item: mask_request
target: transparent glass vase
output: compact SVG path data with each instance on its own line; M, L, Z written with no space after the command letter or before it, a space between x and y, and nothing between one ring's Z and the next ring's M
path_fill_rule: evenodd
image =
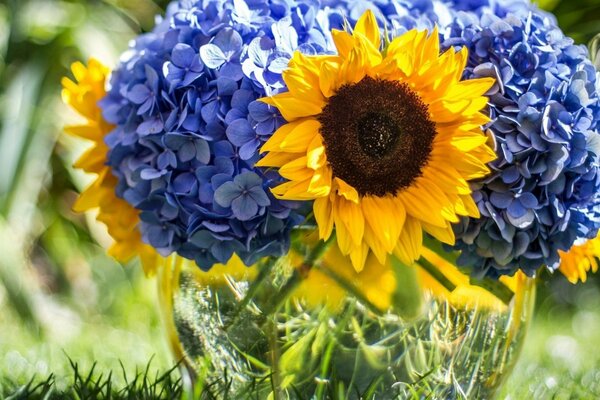
M167 258L158 277L160 298L171 348L181 363L185 380L202 398L239 399L492 399L515 364L533 311L535 287L532 279L519 274L512 278L504 278L489 287L483 284L475 285L446 259L431 251L415 265L405 266L393 258L383 265L370 256L363 271L357 273L335 245L326 249L322 242L318 248L306 246L292 250L288 256L275 260L263 260L249 269L236 260L226 266L216 266L204 273L194 262L174 256Z

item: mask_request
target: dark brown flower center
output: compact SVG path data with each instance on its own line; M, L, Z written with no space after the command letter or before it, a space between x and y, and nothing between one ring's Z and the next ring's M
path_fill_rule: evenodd
M333 175L342 179L357 190L360 195L384 196L388 194L394 195L411 185L422 173L422 169L428 162L436 132L435 123L430 120L428 108L417 94L405 83L367 77L355 84L342 86L330 100L318 118L320 123L328 160L333 170Z

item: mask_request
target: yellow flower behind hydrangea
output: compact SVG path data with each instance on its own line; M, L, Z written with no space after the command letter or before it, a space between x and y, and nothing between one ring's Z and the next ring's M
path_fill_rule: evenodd
M396 38L381 51L382 39L374 14L368 10L358 21L352 34L336 30L332 32L338 55L307 56L297 51L282 76L289 91L262 100L278 109L287 122L261 148L268 153L257 165L265 167L275 167L287 181L272 190L278 198L290 200L314 200L313 210L322 240L327 240L335 230L341 253L349 256L355 269L361 271L372 251L381 265L385 264L388 255L393 253L404 263L410 265L421 256L423 230L444 243L453 244L455 240L452 225L462 216L479 217L479 211L472 198L469 181L486 176L489 172L486 164L496 157L480 127L490 121L482 112L488 101L484 95L495 82L490 78L461 81L468 54L465 48L458 52L451 49L440 55L439 32L410 31Z
M560 261L559 270L571 283L575 284L579 282L586 282L589 271L594 273L598 271L598 258L600 258L600 235L593 239L585 241L584 243L576 244L567 252L559 252L560 256Z
M75 81L65 77L62 82L63 87L62 96L64 102L70 106L85 119L85 123L66 127L65 131L72 135L91 141L93 145L75 162L75 167L89 173L97 174L95 181L81 193L74 206L75 211L80 212L97 209L97 220L105 224L109 234L115 240L107 252L120 262L126 262L139 255L145 271L149 275L155 272L159 256L153 248L142 242L141 235L137 228L139 220L139 212L124 200L116 196L115 191L117 180L106 164L108 148L104 141L105 136L113 129L103 118L98 103L105 95L105 84L109 69L96 60L92 58L86 66L78 61L71 66Z

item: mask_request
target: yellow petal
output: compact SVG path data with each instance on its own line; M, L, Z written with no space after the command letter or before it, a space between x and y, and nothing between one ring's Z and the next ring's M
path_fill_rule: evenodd
M325 104L324 102L318 103L314 103L310 101L296 97L291 92L285 92L271 97L261 98L260 100L267 104L271 105L277 108L287 122L291 122L300 118L317 115L320 113Z
M337 177L334 179L337 185L337 190L338 194L342 195L345 199L358 204L359 202L359 195L356 189L349 185L344 181Z
M297 124L283 139L279 145L279 149L283 151L296 152L306 152L309 145L315 136L319 134L320 124L316 119L306 119Z
M263 153L269 151L280 151L280 146L283 141L297 126L305 121L304 119L297 121L288 123L283 125L275 131L275 132L263 145L260 151Z
M361 207L367 223L378 240L383 246L387 253L391 252L396 246L406 218L406 213L403 204L393 198L383 198L371 196L365 196L361 201Z
M422 223L422 226L425 231L431 235L436 239L444 243L451 245L455 245L455 236L452 227L452 225L448 223L446 227L442 228L424 223Z
M401 235L399 239L398 245L394 251L394 255L400 259L405 265L411 265L420 258L422 245L422 228L419 222L412 218L407 218Z
M339 55L343 58L347 58L350 52L354 46L354 40L350 34L344 31L333 29L331 33L332 34L332 38L337 49Z
M100 194L96 185L92 184L79 195L73 206L73 210L78 213L84 212L95 208L99 206L99 196Z
M333 210L331 202L330 197L322 197L315 200L313 204L313 210L315 217L316 222L319 230L319 238L323 240L328 240L332 233L334 223Z
M314 200L315 197L312 194L308 193L308 187L310 183L310 180L300 181L301 182L294 181L286 182L279 185L271 189L271 191L277 198L287 200L294 200L298 201L307 200Z
M437 25L436 25L425 41L424 46L419 49L421 57L421 64L425 65L428 63L434 62L438 60L440 52L439 39L439 33Z
M104 134L97 125L92 122L87 125L79 125L67 126L64 128L65 132L71 135L94 141L98 142L103 140Z
M324 97L328 98L334 95L339 88L339 71L340 67L338 63L326 62L321 65L320 77L319 82L319 87Z
M329 166L325 166L315 171L307 189L307 190L314 198L326 196L330 194L332 187L332 171Z
M307 154L307 167L315 170L324 166L327 162L325 147L324 147L321 134L317 134L310 143L308 147Z
M310 169L306 167L306 157L299 157L288 163L282 166L279 170L280 175L285 178L289 180L296 181L301 181L311 179L316 171Z
M333 212L334 210L334 217L336 228L337 230L341 226L345 227L351 239L353 245L357 246L362 243L364 231L364 217L360 205L347 200L343 197L338 196L335 202Z
M360 245L355 247L354 247L350 253L350 258L353 266L356 272L360 272L363 270L367 257L369 254L369 247L364 243Z
M379 49L381 42L381 36L379 27L376 18L374 14L371 10L367 10L359 19L356 24L354 30L354 34L359 33L365 36L373 46L377 49Z
M495 79L491 78L481 78L477 79L472 79L463 81L451 86L450 90L447 92L447 96L451 98L472 98L479 97L485 94L495 83Z
M435 226L443 227L446 225L446 221L442 215L440 203L423 188L415 183L414 185L400 193L397 198L401 200L405 207L408 221L408 215Z
M386 263L387 257L393 250L389 250L385 248L383 243L380 239L380 235L374 232L370 225L367 223L365 226L364 240L367 244L379 262L379 263L384 264Z
M266 155L255 164L258 167L280 167L296 159L298 154L290 153L274 152L270 152Z

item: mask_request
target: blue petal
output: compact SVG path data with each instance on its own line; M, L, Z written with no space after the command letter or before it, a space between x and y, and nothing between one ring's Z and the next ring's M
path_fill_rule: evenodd
M223 64L219 71L219 76L226 77L238 81L242 79L244 75L242 68L240 63L234 62L227 62Z
M535 218L535 213L531 210L525 210L525 212L519 216L514 216L509 213L507 215L509 222L517 228L524 229L530 226L534 222Z
M218 204L223 207L228 207L232 206L232 201L242 195L242 191L240 187L235 182L229 181L221 185L215 192L214 197L214 201Z
M288 68L289 60L289 58L281 57L278 58L269 63L268 70L273 73L280 74Z
M242 39L239 33L232 29L224 29L218 33L214 39L213 44L222 50L222 54L226 55L228 60L234 55L242 49Z
M519 218L526 214L528 210L517 200L513 201L512 201L507 210L508 211L508 215L514 218Z
M500 209L505 209L509 207L509 206L513 201L513 196L509 193L492 192L490 196L490 202L496 207Z
M230 142L239 147L247 143L256 137L256 135L249 122L245 119L239 119L232 122L228 127L226 131L226 135Z
M183 162L187 162L195 158L196 156L196 147L193 141L189 139L187 139L185 143L179 149L178 154L177 152L179 159Z
M142 104L147 100L151 93L147 86L140 84L136 84L127 94L127 98L136 104Z
M158 118L153 118L143 122L138 126L136 131L139 135L144 136L159 133L163 131L164 123Z
M211 248L211 253L216 259L216 260L222 264L227 264L236 249L229 243L225 241L221 241L214 244Z
M514 167L516 166L512 166L502 172L502 178L503 182L507 184L511 184L515 182L520 178L520 174L518 168Z
M147 238L152 246L159 248L166 248L170 246L174 235L173 231L166 229L164 229L160 226L151 226L147 231Z
M233 175L234 171L235 171L233 163L230 158L226 157L215 157L214 162L217 171L220 173L226 174L230 176Z
M521 204L526 208L532 209L538 207L538 201L536 197L531 193L527 192L524 193L518 196L518 199Z
M210 232L205 230L202 230L195 233L189 238L189 242L201 248L207 249L211 247L216 241L214 237Z
M256 186L248 190L248 194L254 199L259 206L264 207L268 206L272 203L271 202L266 193L261 187L257 186Z
M258 157L259 154L257 150L260 146L262 142L255 138L254 138L242 145L239 150L239 154L241 159L245 161L250 160L255 157Z
M140 174L141 179L148 180L156 179L161 177L165 175L167 171L161 171L151 168L146 168L141 171Z
M263 37L259 38L254 38L248 47L248 55L249 59L257 66L262 68L266 68L268 60L273 48L274 44L268 37Z
M195 175L191 173L184 173L179 175L174 179L173 184L174 189L176 194L183 194L190 193L194 187L197 183Z
M256 127L256 133L261 136L270 135L276 130L275 128L276 120L277 119L273 118L272 119L258 123Z
M168 167L175 168L177 165L177 159L175 155L171 150L165 149L165 151L160 154L157 159L157 167L160 169L165 169Z
M195 140L196 155L196 159L200 162L204 164L208 164L210 162L211 154L210 149L208 144L205 140L199 139Z
M237 81L223 76L217 79L217 85L219 96L232 96L238 89Z
M210 123L214 122L218 119L218 115L219 105L218 101L211 101L203 106L201 110L201 114L203 119L206 123Z
M491 247L494 258L497 262L502 263L509 259L512 253L512 247L511 243L508 243L502 240L494 240Z
M200 48L200 56L204 64L209 68L213 69L217 69L227 61L226 57L219 47L214 44L206 44Z
M204 226L210 230L210 231L218 233L222 233L227 231L230 230L230 226L227 224L220 224L205 220L205 221L202 222L202 226Z
M198 78L204 74L201 72L188 71L185 75L184 80L183 78L182 85L184 86L188 86L192 84Z
M171 63L169 63L165 65L166 71L165 75L166 75L167 80L171 81L172 83L182 81L185 75L185 71Z
M248 191L255 187L262 187L263 181L256 173L252 172L244 172L234 178L234 181L239 187Z
M159 84L160 86L159 76L157 72L154 68L147 64L144 67L145 73L147 80L149 86L156 95L159 91Z
M178 43L174 48L172 52L172 63L181 68L185 68L189 67L192 63L196 53L192 47L186 44Z
M201 202L205 204L209 204L213 202L214 196L214 192L213 188L211 184L206 182L203 182L199 184L199 191L198 196Z
M252 218L257 215L258 209L258 205L250 196L246 195L242 195L234 199L231 204L232 211L235 217L241 221L246 221Z
M244 111L248 109L250 103L255 100L255 96L252 91L240 89L235 93L232 98L231 103L232 108L235 108Z
M233 147L230 142L224 140L218 142L214 144L214 153L216 157L226 157L230 158L233 157L234 153Z
M263 102L259 101L253 101L248 104L248 110L249 114L254 120L258 122L262 122L273 118L276 113L275 109Z

